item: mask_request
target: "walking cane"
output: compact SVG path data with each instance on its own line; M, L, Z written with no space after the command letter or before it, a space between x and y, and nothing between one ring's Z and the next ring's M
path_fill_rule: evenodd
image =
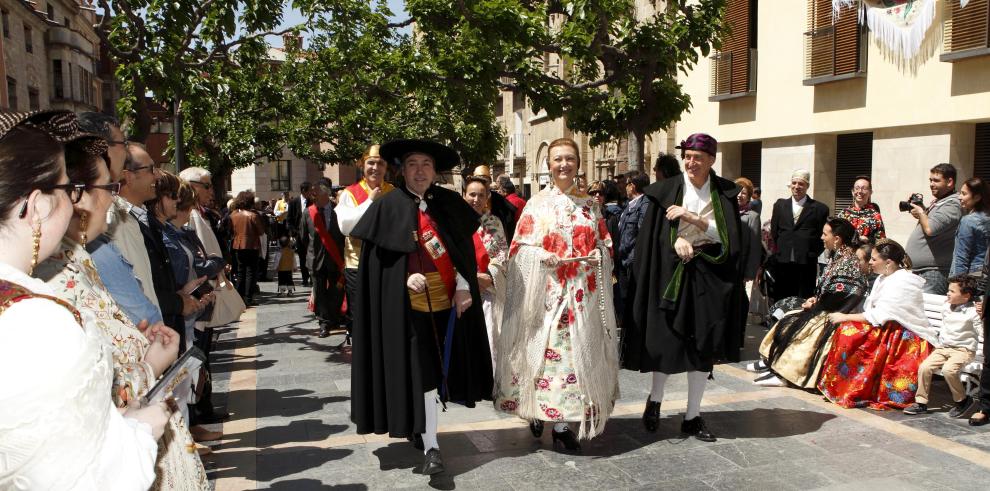
M429 283L427 281L424 289L426 296L430 321L433 331L435 344L437 348L442 376L441 385L441 395L440 400L444 413L446 410L445 396L449 396L449 390L447 384L447 370L444 369L444 351L440 345L438 331L434 316L432 305L432 301L429 290ZM420 250L416 252L421 272L426 270L425 268ZM413 239L419 249L420 246L418 230L414 230L412 233ZM448 344L450 340L445 339L445 344Z

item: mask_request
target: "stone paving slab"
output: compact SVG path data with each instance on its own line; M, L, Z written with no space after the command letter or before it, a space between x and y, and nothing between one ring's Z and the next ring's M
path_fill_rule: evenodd
M650 375L621 371L622 396L604 434L583 444L582 456L554 451L548 430L540 441L533 438L524 422L483 405L471 410L453 404L440 417L440 443L448 472L431 478L414 474L423 457L408 442L379 435L357 435L349 417L350 353L337 347L344 337L316 338L317 325L305 308L305 292L293 298L278 298L250 311L242 323L222 333L213 357L215 400L234 414L223 427L225 438L205 460L216 489L320 490L325 489L479 489L489 490L580 489L774 490L779 489L986 489L990 478L990 428L971 428L962 420L950 420L943 410L912 418L895 411L846 410L831 405L806 390L755 387L739 364L719 366L703 401L703 414L719 441L713 444L684 438L678 433L686 398L686 378L674 376L669 379L660 426L656 434L646 433L639 418L649 387ZM766 328L750 325L746 353L751 357ZM945 404L947 389L940 380L935 384L933 407ZM263 282L262 288L269 293L275 285Z

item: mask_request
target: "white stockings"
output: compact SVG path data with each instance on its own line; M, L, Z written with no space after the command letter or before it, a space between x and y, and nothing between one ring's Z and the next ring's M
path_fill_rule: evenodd
M688 395L687 408L684 416L685 420L691 420L700 415L701 403L709 374L708 372L691 371L686 373L688 382ZM652 386L650 396L650 400L654 402L662 402L664 395L664 388L669 374L657 372L652 372Z
M438 392L435 388L434 390L424 393L425 423L425 430L422 436L424 447L424 453L433 448L439 448L437 436L438 426L438 413L437 404Z

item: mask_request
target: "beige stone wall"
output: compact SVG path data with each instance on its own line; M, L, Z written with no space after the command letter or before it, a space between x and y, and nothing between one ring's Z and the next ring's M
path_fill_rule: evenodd
M7 108L22 111L29 111L29 88L37 89L39 94L39 108L48 108L48 85L47 64L44 33L46 28L45 22L16 0L0 0L0 6L8 13L9 37L5 38L3 45L6 76L16 80L16 96L17 108ZM32 54L26 51L25 34L24 25L30 27L33 50ZM0 81L6 87L7 79Z

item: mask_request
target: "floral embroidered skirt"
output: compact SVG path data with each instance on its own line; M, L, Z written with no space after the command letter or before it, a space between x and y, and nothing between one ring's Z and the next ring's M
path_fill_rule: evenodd
M589 408L584 404L582 394L574 367L570 328L574 325L568 323L568 314L566 309L555 329L551 332L545 352L543 370L533 381L521 381L517 374L513 374L508 393L499 394L495 405L502 410L511 412L518 407L520 396L521 384L532 383L535 394L534 399L539 408L538 419L556 422L579 422L584 420Z
M932 350L929 343L891 320L879 328L864 322L844 322L836 330L832 347L824 364L818 387L826 398L843 407L869 407L874 409L903 408L914 402L919 366Z

